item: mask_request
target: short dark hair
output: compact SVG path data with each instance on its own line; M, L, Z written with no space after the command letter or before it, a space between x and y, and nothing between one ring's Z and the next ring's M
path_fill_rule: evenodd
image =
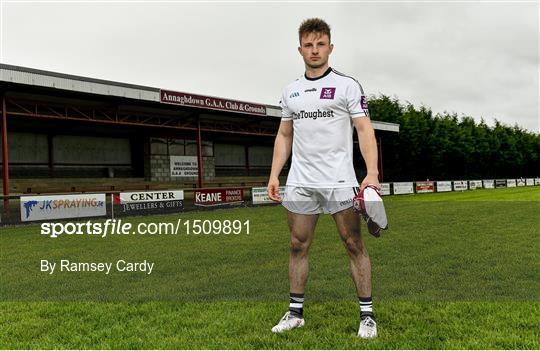
M311 18L303 21L300 26L298 31L300 44L303 36L312 33L319 33L322 35L326 34L331 40L330 27L323 19L317 18Z

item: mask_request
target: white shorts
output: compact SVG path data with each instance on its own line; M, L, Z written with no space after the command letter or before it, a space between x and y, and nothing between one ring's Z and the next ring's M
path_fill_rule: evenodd
M283 197L282 205L291 212L299 214L314 214L325 213L334 214L353 206L353 197L359 192L359 187L331 188L317 188L286 186L285 193Z

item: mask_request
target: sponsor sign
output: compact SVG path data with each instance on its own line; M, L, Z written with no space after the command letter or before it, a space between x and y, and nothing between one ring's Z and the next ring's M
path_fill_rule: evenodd
M411 182L396 182L398 183L393 183L394 193L395 194L410 194L414 193L413 183Z
M495 187L498 188L506 188L506 180L504 179L498 179L496 180L495 181Z
M419 193L427 193L434 192L435 190L433 181L417 181L416 184L416 192Z
M391 195L390 183L380 183L380 194L383 195Z
M225 204L230 204L239 203L243 202L243 188L228 188L226 189L209 189L199 190L194 193L194 204L198 206L215 206Z
M261 204L276 203L269 198L267 194L267 188L265 187L254 187L250 190L252 190L252 203L255 204ZM279 192L282 198L285 191L285 186L280 186L279 188Z
M106 216L106 207L105 194L71 194L69 195L55 195L33 196L22 196L20 199L20 205L21 221L25 222L29 221L87 217Z
M471 180L473 181L469 181L469 189L473 190L476 189L481 189L482 187L482 181L480 180Z
M208 96L198 95L188 93L165 90L160 90L160 102L164 103L187 106L198 108L210 109L226 111L249 114L261 115L265 116L267 113L265 105L251 103L235 100L226 99Z
M198 161L196 156L170 156L170 167L171 177L198 177Z
M466 181L454 181L453 183L453 187L454 191L463 191L468 189L468 182Z
M131 192L124 192L114 195L114 203L121 205L122 211L123 213L145 212L155 210L182 210L184 205L184 194L183 190L168 190L164 191Z
M516 187L516 179L507 179L507 186L508 188L512 187Z
M448 192L452 191L452 185L451 181L438 181L436 182L437 192Z
M516 184L518 187L523 186L527 185L526 184L526 183L525 179L521 178L516 180Z
M483 180L483 184L484 188L489 189L493 189L495 186L495 181L493 180Z
M535 178L534 183L534 185L540 185L540 178Z
M526 186L533 186L535 185L535 181L534 178L527 178L526 181Z
M368 105L366 97L363 94L361 97L361 106L363 110L368 110Z
M334 87L323 87L321 90L320 99L334 99L336 88Z

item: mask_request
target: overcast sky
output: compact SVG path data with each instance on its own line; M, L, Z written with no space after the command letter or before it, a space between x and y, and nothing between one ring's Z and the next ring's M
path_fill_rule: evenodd
M10 64L129 83L276 105L285 85L304 73L304 65L298 53L297 28L304 18L321 17L331 25L334 51L330 59L330 66L359 80L368 95L383 94L396 97L401 101L429 107L436 113L446 111L474 117L478 122L482 116L491 126L494 118L512 125L516 123L530 131L540 132L539 109L539 3L463 2L355 2L295 3L273 2L258 3L188 2L32 2L2 1L1 62Z

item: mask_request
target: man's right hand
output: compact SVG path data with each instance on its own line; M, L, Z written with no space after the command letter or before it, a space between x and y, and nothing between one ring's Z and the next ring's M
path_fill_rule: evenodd
M275 177L269 179L267 190L268 196L272 201L279 202L283 201L279 193L279 179Z

